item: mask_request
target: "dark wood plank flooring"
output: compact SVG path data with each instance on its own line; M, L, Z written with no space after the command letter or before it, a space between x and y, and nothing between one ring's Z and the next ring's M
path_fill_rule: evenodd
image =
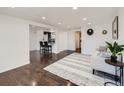
M35 85L44 86L66 86L68 83L68 81L64 79L50 73L42 69L45 67L66 56L74 52L72 51L66 50L68 51L64 51L58 54L42 54L38 51L34 51L30 52L30 61L31 63L27 65L11 70L3 73L0 73L0 86L29 86ZM72 86L76 85L72 83L71 83Z
M57 54L42 54L38 51L31 51L30 54L30 64L14 69L3 73L0 73L0 86L34 86L32 85L39 86L67 86L68 84L68 83L72 85L70 86L76 86L76 85L62 78L48 72L42 69L45 67L55 62L60 59L61 59L70 54L74 52L73 51L65 50L67 51L63 51ZM95 70L95 74L99 76L109 78L113 79L113 75L105 74L104 72L96 71Z

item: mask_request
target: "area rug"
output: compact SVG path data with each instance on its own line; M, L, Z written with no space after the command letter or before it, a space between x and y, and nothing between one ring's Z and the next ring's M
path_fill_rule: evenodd
M111 83L111 80L106 79L92 74L91 61L91 56L89 55L76 53L72 53L74 54L71 54L56 62L44 68L47 71L58 76L70 81L75 84L81 86L103 86L106 81L110 81Z

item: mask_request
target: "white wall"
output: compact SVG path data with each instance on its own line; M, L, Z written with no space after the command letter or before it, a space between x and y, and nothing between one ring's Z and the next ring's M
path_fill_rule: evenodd
M118 16L119 20L119 36L118 41L122 44L124 44L124 8L119 8L118 14L117 14L119 17Z
M26 21L22 20L12 17L1 15L0 16L0 72L2 72L18 67L29 63L29 25Z
M30 63L29 58L29 48L34 49L34 47L30 47L29 40L29 24L35 25L37 26L51 28L55 29L55 27L47 25L46 25L39 23L27 20L25 20L18 18L10 16L2 15L0 15L0 73L12 69L19 67L23 65L29 64ZM30 33L31 35L33 34L31 33ZM33 40L35 39L33 38L32 38Z
M68 49L68 32L66 31L60 31L58 32L59 38L58 36L59 44L58 42L59 46L58 44L59 51L69 50Z
M118 23L119 29L119 36L118 40L119 44L123 44L124 46L124 8L119 8L118 13L116 16L118 15L118 20L119 18L118 22L120 23ZM123 52L123 63L124 61L124 50Z
M43 41L43 31L41 29L40 31L36 31L36 39L37 37L36 42L37 49L35 50L40 50L40 46L39 42L42 41Z
M74 52L75 48L75 31L68 31L68 50L73 50Z
M29 33L30 45L30 50L32 51L33 50L37 50L37 32L32 30L29 28L30 29Z
M90 36L88 35L87 34L87 29L90 27L87 26L82 26L81 33L82 31L82 53L84 53L93 54L96 49L100 46L105 46L105 44L106 46L105 41L112 41L112 29L111 24L106 24L102 25L96 25L91 27L92 29L93 27L94 33L94 34ZM109 32L105 35L103 35L102 32L103 30L107 30Z

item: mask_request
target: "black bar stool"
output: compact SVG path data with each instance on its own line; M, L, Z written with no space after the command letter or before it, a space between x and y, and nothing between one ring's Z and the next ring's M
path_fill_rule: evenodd
M46 52L45 51L45 47L42 41L40 41L40 53L42 49L42 53Z

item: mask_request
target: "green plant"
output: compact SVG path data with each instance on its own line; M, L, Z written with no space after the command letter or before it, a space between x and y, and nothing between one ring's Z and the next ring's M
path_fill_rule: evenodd
M121 54L124 49L124 45L119 45L116 41L112 44L108 42L105 43L109 46L107 46L111 52L112 54L112 56L122 55Z

